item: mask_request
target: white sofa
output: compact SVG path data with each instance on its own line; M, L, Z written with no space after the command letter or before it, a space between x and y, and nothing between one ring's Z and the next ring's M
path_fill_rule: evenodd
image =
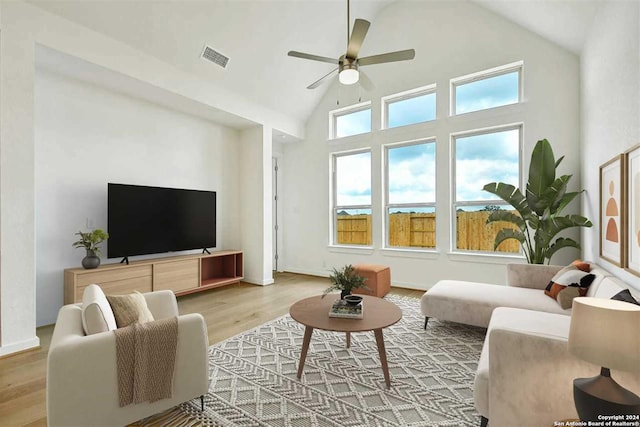
M451 280L442 280L437 283L424 294L421 300L421 310L425 318L425 329L429 317L487 328L493 311L496 307L512 307L559 314L570 315L571 309L565 310L554 300L542 292L552 278L563 266L517 264L507 264L507 286L492 284ZM609 273L595 265L591 272L596 276L586 296L592 296L601 280Z
M115 335L111 331L85 336L82 325L80 304L62 306L59 312L47 358L47 421L49 426L121 426L160 412L184 402L206 394L208 387L208 362L207 358L208 338L206 325L202 316L198 314L179 315L175 295L169 290L144 294L149 309L156 320L178 316L178 333L172 397L151 403L134 404L119 408L117 377Z
M519 265L508 265L508 286L454 281L441 281L423 296L422 311L425 316L474 325L488 327L474 382L474 404L481 417L481 425L499 426L516 424L520 426L553 426L555 421L577 418L573 397L573 379L580 377L591 377L600 373L600 367L580 360L569 354L567 347L571 310L562 310L556 302L542 292L550 278L562 267ZM637 292L595 265L592 271L597 275L586 296L609 298L624 289L630 289L637 297ZM640 374L612 371L612 377L625 387L635 392L640 392ZM435 288L435 298L431 301L431 292ZM458 307L448 313L450 307Z

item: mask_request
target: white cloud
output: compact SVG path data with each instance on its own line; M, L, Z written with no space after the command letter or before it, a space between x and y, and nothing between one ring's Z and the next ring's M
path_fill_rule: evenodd
M337 188L337 203L339 206L352 205L367 205L371 204L371 152L340 156L336 160L337 166L336 170Z

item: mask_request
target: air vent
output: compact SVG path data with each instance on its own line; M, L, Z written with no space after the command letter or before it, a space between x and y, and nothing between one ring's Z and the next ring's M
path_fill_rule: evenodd
M215 50L206 44L202 52L201 57L206 60L216 64L224 68L225 68L229 60L229 58Z

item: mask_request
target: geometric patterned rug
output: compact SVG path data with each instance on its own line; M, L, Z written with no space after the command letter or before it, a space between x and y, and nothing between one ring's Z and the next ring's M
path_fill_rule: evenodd
M314 329L301 381L296 378L297 369L305 328L287 315L209 347L210 387L205 399L205 411L201 413L199 398L178 407L186 417L203 426L310 426L477 426L480 419L473 406L473 381L486 329L429 319L427 331L422 330L424 319L420 311L418 298L387 296L388 300L399 306L404 314L401 321L383 331L391 380L391 389L386 388L373 332L352 333L351 348L345 348L345 334Z

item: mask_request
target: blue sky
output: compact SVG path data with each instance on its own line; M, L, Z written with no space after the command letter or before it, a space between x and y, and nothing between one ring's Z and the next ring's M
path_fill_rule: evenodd
M455 147L456 201L474 201L495 199L493 195L481 189L485 184L497 181L519 186L519 129L457 138ZM389 203L435 203L435 142L389 149ZM456 114L518 102L518 71L461 85L456 88ZM371 205L371 153L361 153L357 155L337 157L337 205ZM435 94L431 93L389 104L389 128L435 119ZM371 131L371 109L336 117L337 137L352 135Z
M359 134L371 131L371 109L367 109L361 111L336 117L336 138Z
M485 184L497 181L519 186L519 129L514 129L495 133L456 138L455 162L456 172L456 201L492 200L496 197L482 189ZM406 203L426 203L435 202L435 142L394 148L389 150L389 202L393 204ZM337 157L337 205L371 205L371 153L367 153Z
M390 103L388 107L388 127L390 128L423 122L436 119L436 115L435 111L436 107L436 97L435 93L431 93L400 101Z
M393 204L408 203L426 203L435 202L435 142L393 148L389 148L389 203Z
M508 183L518 187L519 167L519 129L508 130L508 131L457 138L455 147L456 185L456 201L492 200L497 197L481 189L484 185L495 181Z
M360 205L371 205L371 152L366 152L352 155L337 156L336 161L337 206Z
M456 91L456 114L460 114L498 106L507 105L517 103L519 99L518 92L518 77L519 73L516 71L511 73L501 75L457 86Z

